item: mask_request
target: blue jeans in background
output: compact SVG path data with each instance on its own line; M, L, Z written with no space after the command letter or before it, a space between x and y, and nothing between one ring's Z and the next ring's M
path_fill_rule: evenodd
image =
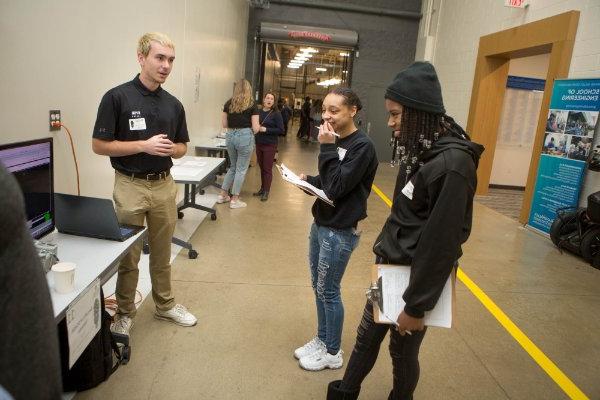
M318 336L325 344L330 354L336 354L340 350L344 315L344 310L341 297L340 284L351 255L358 244L359 237L354 228L342 229L335 229L317 225L313 223L311 228L309 240L309 257L312 285L316 298L316 302L318 322Z
M231 165L223 181L222 188L224 191L228 191L235 196L239 196L249 165L251 156L254 149L254 136L251 128L241 128L239 129L231 129L226 134L226 141L227 149Z

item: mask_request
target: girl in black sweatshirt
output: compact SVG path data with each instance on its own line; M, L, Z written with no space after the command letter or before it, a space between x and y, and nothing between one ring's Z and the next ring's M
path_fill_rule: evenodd
M325 97L322 110L325 123L319 132L320 151L318 162L319 176L300 176L323 191L334 204L334 207L317 198L312 208L314 222L311 228L309 243L309 257L312 285L315 293L318 319L317 335L305 345L297 349L294 354L302 368L315 371L327 368L340 368L343 364L341 346L341 340L344 312L340 291L341 280L351 255L358 243L357 225L360 220L366 218L367 201L378 165L374 145L364 133L356 128L353 118L361 108L360 101L354 92L348 88L336 88Z
M391 213L373 247L378 264L410 265L411 269L409 285L403 296L406 305L397 319L398 326L374 323L372 303L367 301L359 328L355 346L342 381L330 382L327 400L343 399L348 400L357 399L362 382L375 364L381 342L390 331L390 353L393 364L393 387L388 400L411 399L419 378L419 350L426 331L423 321L424 314L435 306L448 279L461 255L461 245L470 237L473 197L476 187L476 169L483 147L470 141L466 133L445 113L439 81L433 65L418 61L399 73L386 92L386 108L389 114L388 125L399 140L400 164Z

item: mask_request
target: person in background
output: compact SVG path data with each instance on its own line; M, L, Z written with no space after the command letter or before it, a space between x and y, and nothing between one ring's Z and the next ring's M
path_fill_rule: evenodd
M462 254L461 245L469 238L472 222L473 198L477 183L476 169L484 147L472 142L462 128L445 114L440 84L434 67L428 62L416 62L398 74L385 92L385 107L389 114L388 125L399 140L401 156L391 212L373 247L377 264L409 265L411 269L410 282L402 297L406 305L397 319L397 326L374 323L372 302L367 300L357 332L356 343L342 380L329 383L327 400L354 400L358 398L362 382L374 366L383 340L390 331L389 349L393 368L393 388L387 399L392 400L412 399L419 379L420 368L418 357L421 344L426 332L423 315L434 308L450 275L454 273L458 260Z
M281 113L284 127L284 131L282 135L283 136L287 136L288 130L288 124L290 119L292 115L292 111L290 107L288 106L286 98L279 98L278 103L277 101L277 106Z
M344 309L341 297L341 281L353 251L357 247L359 240L358 222L367 217L367 199L370 193L378 165L374 144L367 135L356 127L353 118L362 107L360 100L350 88L339 87L332 90L324 99L322 113L325 122L319 134L320 150L318 158L318 176L307 176L301 173L300 178L323 190L328 198L333 201L334 207L318 198L314 202L312 209L314 221L311 227L309 239L309 263L312 287L315 295L317 318L317 333L314 338L294 352L301 368L312 371L341 368L343 364L341 341L344 316Z
M226 138L227 149L231 165L224 179L217 203L223 203L230 202L229 207L233 209L242 208L248 205L239 198L254 148L254 136L259 130L259 111L252 97L252 88L249 82L243 78L235 82L233 96L224 105L222 116L222 128L227 129Z
M311 109L310 116L310 129L309 142L318 142L317 139L322 120L322 114L321 116L322 111L323 99L316 99Z
M60 400L62 396L61 368L57 324L55 320L48 284L26 221L25 203L21 189L15 177L0 163L0 220L2 224L0 231L0 399L27 399Z
M282 116L275 105L275 98L272 92L267 92L264 97L262 107L259 114L259 120L260 126L259 130L255 136L257 161L261 172L261 189L252 195L256 196L260 196L261 201L267 201L269 196L272 180L272 171L274 159L277 149L278 136L284 132L284 128Z
M171 72L175 56L174 43L163 33L147 33L139 39L137 55L141 71L133 80L109 90L103 97L100 103L93 132L92 149L96 154L108 156L115 171L114 198L119 223L141 226L147 221L150 252L149 268L152 286L152 296L156 306L154 317L187 327L196 325L197 319L183 305L175 303L171 282L171 242L177 219L177 209L176 202L177 188L170 172L173 158L182 158L186 153L189 139L184 109L181 102L161 87ZM128 336L136 313L135 298L139 274L138 264L141 256L142 244L139 240L120 262L116 287L116 295L118 306L112 331Z
M300 124L298 132L297 137L301 139L305 138L308 139L310 132L310 120L311 98L307 95L303 104L301 108L300 117Z

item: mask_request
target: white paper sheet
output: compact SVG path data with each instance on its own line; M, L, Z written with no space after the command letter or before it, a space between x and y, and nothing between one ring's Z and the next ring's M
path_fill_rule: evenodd
M297 175L283 164L279 165L276 165L283 179L293 184L302 189L304 189L320 198L322 200L329 204L329 205L334 206L334 203L327 196L323 190L319 189L307 182L303 180Z
M180 165L184 166L199 167L203 167L207 165L207 162L188 160L190 161L185 161Z
M406 266L393 266L387 265L378 267L378 277L382 277L383 313L380 312L380 320L396 320L404 308L405 303L402 297L408 286L410 278L410 267ZM450 277L446 283L439 299L433 310L425 313L424 321L425 325L450 328L452 323L452 282Z
M177 176L177 179L188 177L192 178L197 176L201 171L196 167L187 167L183 165L178 165L180 166L174 166L171 170L172 175Z
M66 319L68 336L69 352L69 368L71 368L90 342L100 329L101 321L100 284L97 278L87 290L78 297L68 308L66 312Z

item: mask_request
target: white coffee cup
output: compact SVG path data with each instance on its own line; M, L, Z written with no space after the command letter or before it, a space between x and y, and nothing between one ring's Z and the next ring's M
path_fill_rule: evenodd
M53 265L51 269L53 274L54 282L54 288L58 293L65 294L69 293L74 290L74 280L75 276L76 264L71 262L60 262Z

